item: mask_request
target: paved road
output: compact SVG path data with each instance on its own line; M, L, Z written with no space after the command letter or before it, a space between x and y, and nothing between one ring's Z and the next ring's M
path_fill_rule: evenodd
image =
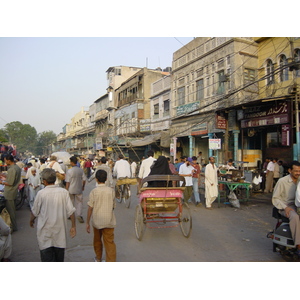
M272 206L270 196L255 194L247 205L241 202L241 209L236 209L224 204L217 208L217 203L214 203L213 210L209 211L202 207L198 208L190 204L193 221L193 227L191 235L188 239L183 236L179 227L174 228L152 229L147 228L142 241L138 241L135 236L134 223L135 206L137 205L136 186L132 186L133 199L130 209L125 208L124 204L117 203L116 213L117 225L115 232L115 240L117 247L117 262L124 262L279 262L283 261L280 255L272 252L272 241L266 238L267 232L271 231L276 221L271 216ZM24 206L17 212L17 218L19 230L12 235L13 241L13 251L11 259L16 262L40 262L39 251L36 239L36 229L29 226L29 220L30 212L28 207ZM94 254L92 244L92 234L87 234L85 230L85 224L77 223L77 237L68 240L68 247L66 251L65 262L93 262ZM96 183L92 182L86 186L84 193L84 219L86 215L88 195Z

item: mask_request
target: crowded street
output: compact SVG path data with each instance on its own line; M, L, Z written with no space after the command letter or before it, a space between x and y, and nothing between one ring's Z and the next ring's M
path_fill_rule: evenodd
M115 241L117 249L117 262L279 262L284 261L280 255L272 251L272 241L266 237L267 233L273 229L276 221L271 215L272 209L271 194L253 193L248 204L241 202L241 207L238 209L222 203L219 209L217 201L213 204L213 210L207 210L203 207L195 207L194 203L190 203L192 219L192 231L189 239L183 236L179 227L173 228L160 228L154 229L146 228L142 241L136 238L134 226L135 208L138 202L136 194L137 185L131 185L132 198L130 207L126 208L124 203L116 203L115 211L117 223L115 230ZM29 227L30 210L26 203L16 214L19 230L12 234L13 246L11 258L12 262L40 262L39 250L36 238L36 228ZM93 262L95 254L93 248L93 235L86 232L86 225L76 221L77 236L72 239L68 237L65 259L66 262ZM95 186L95 180L85 186L84 194L83 216L86 221L87 204L89 193ZM200 194L202 202L204 196Z

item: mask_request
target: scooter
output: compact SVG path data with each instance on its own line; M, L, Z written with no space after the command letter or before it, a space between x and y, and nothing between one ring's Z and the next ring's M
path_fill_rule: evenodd
M296 253L296 245L294 245L294 242L291 233L289 223L289 219L281 215L276 207L273 207L272 216L273 217L277 219L277 223L276 224L275 229L267 234L267 238L271 238L273 241L273 252L279 252L286 261L299 261L299 257Z

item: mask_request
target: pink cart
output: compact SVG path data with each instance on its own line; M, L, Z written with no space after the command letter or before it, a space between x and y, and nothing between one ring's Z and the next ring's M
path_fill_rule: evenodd
M167 228L180 226L182 233L187 239L190 235L192 227L192 219L189 207L187 203L183 202L183 194L185 187L185 181L184 177L176 175L152 175L143 179L140 186L139 204L137 205L135 215L135 230L137 239L141 241L146 227L151 228ZM142 186L149 184L151 185L150 181L159 187ZM180 181L183 182L182 186L178 186ZM164 188L159 186L164 185Z

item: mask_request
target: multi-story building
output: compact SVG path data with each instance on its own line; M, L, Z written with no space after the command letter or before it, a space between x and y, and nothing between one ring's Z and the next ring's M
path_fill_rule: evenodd
M150 120L145 120L144 123L145 124L149 123L151 131L153 134L153 140L155 140L151 146L157 153L157 155L160 154L168 156L170 155L170 131L169 131L171 123L171 75L163 77L156 81L151 84L150 111Z
M89 155L94 153L94 132L95 134L94 124L91 123L89 111L84 109L83 106L79 112L75 114L75 115L71 120L71 122L64 127L64 131L58 136L56 150L63 150L68 152L72 154Z
M108 138L111 132L110 131L110 126L108 120L109 115L109 111L107 109L109 105L109 97L108 93L106 93L95 101L93 105L95 110L95 114L93 119L91 119L91 122L95 124L95 148L94 146L95 151L104 150L102 151L107 151L108 142Z
M172 123L170 131L176 151L176 156L185 155L190 156L197 155L200 150L207 161L208 157L212 155L217 156L218 161L224 161L230 158L237 159L238 146L237 142L239 131L235 116L236 112L234 106L256 100L258 93L258 86L254 84L244 89L245 83L256 79L257 61L257 44L250 38L210 37L198 37L181 48L173 54L172 75L172 99L171 103L172 117Z
M245 105L239 109L238 116L243 143L243 148L246 153L250 149L260 149L261 155L260 160L263 161L267 157L275 157L287 163L294 159L299 161L300 157L299 116L300 70L299 66L300 60L300 38L276 37L259 37L254 39L258 46L258 76L257 80L259 87L258 101ZM243 159L248 159L244 152Z
M141 141L143 139L147 136L151 136L151 127L149 122L151 115L150 101L151 93L151 83L169 74L168 72L164 72L161 70L154 70L143 68L128 79L123 82L120 87L115 90L115 101L117 104L117 109L115 112L115 135L112 140L117 151L122 151L125 155L130 156L129 153L132 152L132 156L137 156L141 158L150 146L149 146L147 137L145 142ZM136 149L133 149L132 145L137 145L138 141L140 146ZM141 145L142 142L145 145Z

